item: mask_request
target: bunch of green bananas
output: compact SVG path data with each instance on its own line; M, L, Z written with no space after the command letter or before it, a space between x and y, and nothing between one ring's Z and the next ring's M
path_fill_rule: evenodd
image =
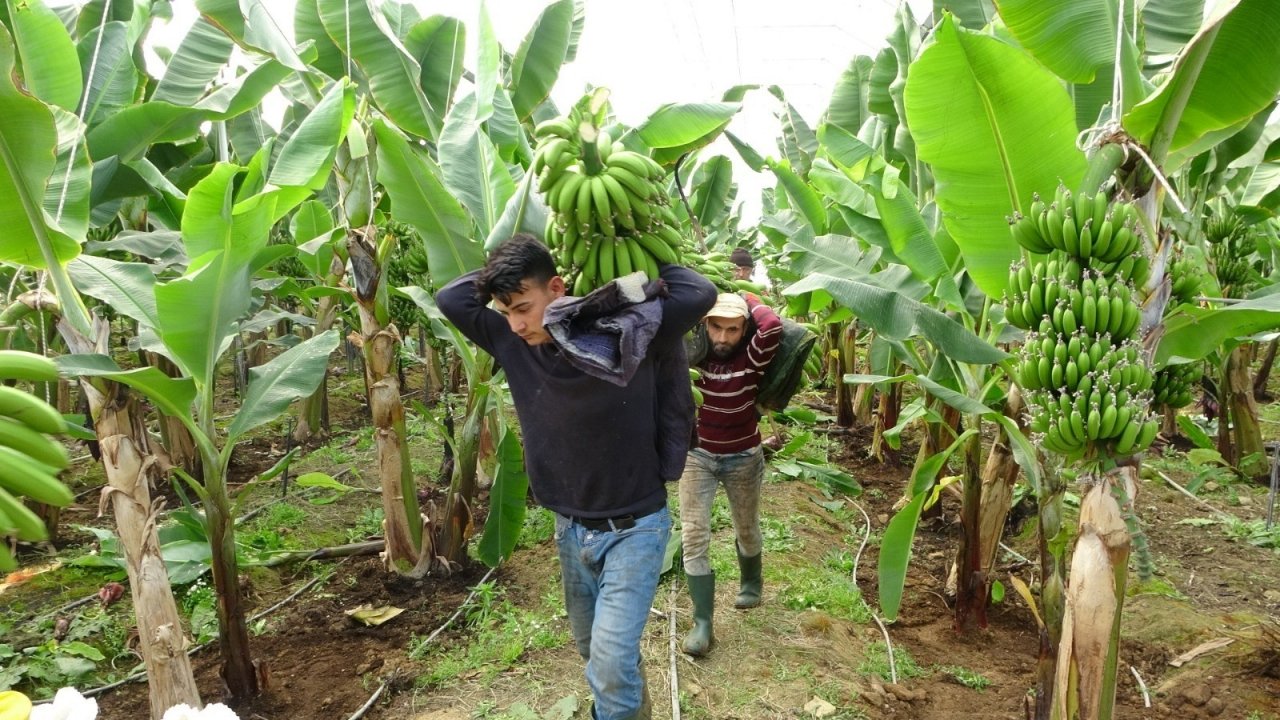
M1029 215L1014 217L1011 228L1014 239L1034 254L1029 263L1016 264L1004 301L1008 322L1029 332L1013 369L1013 377L1028 394L1032 430L1043 435L1044 448L1072 458L1093 457L1104 452L1127 455L1148 447L1159 428L1149 411L1154 379L1135 340L1142 316L1133 288L1147 281L1151 267L1142 250L1139 211L1129 203L1109 203L1105 194L1072 193L1060 186L1050 206L1035 196Z
M1203 271L1198 263L1181 256L1170 265L1169 274L1171 285L1171 292L1169 304L1170 308L1185 304L1194 304L1201 293L1204 278Z
M1079 457L1090 449L1106 446L1119 455L1128 455L1145 449L1154 439L1159 427L1158 422L1145 411L1151 377L1144 365L1125 362L1118 363L1107 372L1091 372L1084 377L1074 391L1035 390L1028 393L1028 403L1032 413L1030 429L1043 435L1043 444L1046 449L1070 457Z
M1126 387L1137 393L1151 389L1153 381L1151 373L1142 365L1138 346L1130 340L1114 347L1110 334L1094 335L1079 331L1070 335L1031 333L1023 345L1019 362L1016 366L1019 385L1028 390L1058 391L1063 393L1088 392L1095 383L1095 378L1105 375L1110 387Z
M1224 288L1237 288L1248 283L1252 277L1251 268L1247 253L1241 253L1239 244L1235 243L1223 242L1211 246L1210 255L1219 285Z
M1192 402L1194 386L1200 381L1203 372L1199 362L1167 366L1156 373L1152 389L1154 403L1174 409L1184 407Z
M767 292L767 287L749 280L734 278L735 267L728 255L720 251L714 251L703 254L694 247L692 241L687 241L683 253L687 266L697 270L711 281L723 292L733 293L740 292L750 292L759 295Z
M1046 204L1038 195L1034 196L1028 215L1017 213L1010 220L1013 237L1031 253L1044 254L1059 250L1086 263L1114 263L1136 252L1141 246L1139 211L1130 203L1109 201L1104 193L1089 195L1082 192L1074 194L1063 185L1059 185L1052 203Z
M1139 308L1133 301L1133 292L1126 282L1089 270L1082 270L1078 281L1073 280L1079 265L1073 261L1067 261L1058 273L1053 273L1056 260L1017 267L1013 275L1016 292L1005 295L1006 315L1011 324L1027 330L1033 329L1066 335L1080 331L1090 336L1108 335L1119 340L1129 337L1137 329L1141 316Z
M538 178L538 186L551 210L545 231L546 241L566 272L576 271L572 292L579 296L620 276L643 270L651 279L657 277L660 264L680 264L683 240L662 183L666 171L649 156L629 150L614 140L606 129L595 127L589 119L574 123L576 114L543 122L534 129L539 140L531 170Z
M50 436L63 432L65 425L61 415L41 399L13 387L0 384L0 534L15 534L18 539L32 542L46 539L48 535L44 523L15 496L25 496L37 502L58 506L69 505L75 497L55 476L70 464L65 448ZM41 356L25 352L0 350L0 380L19 380L37 382L57 381L57 369L53 362ZM0 569L13 568L14 562L6 545L0 542Z

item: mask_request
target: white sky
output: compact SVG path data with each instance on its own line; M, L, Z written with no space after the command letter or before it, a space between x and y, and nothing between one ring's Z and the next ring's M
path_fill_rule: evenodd
M588 84L608 86L615 114L625 124L636 125L664 102L718 101L726 89L737 84L779 85L806 121L815 126L841 73L856 54L876 55L892 28L897 0L627 0L586 0L586 22L576 61L563 68L552 97L560 107L568 107ZM778 102L762 90L750 94L729 129L763 154L776 156ZM547 2L542 0L487 0L487 10L502 47L513 53ZM452 15L467 24L467 65L473 69L480 4L477 0L413 0L422 14ZM197 15L194 0L173 0L174 20L152 33L157 42L175 48ZM740 199L755 206L759 189L773 180L752 176L727 141L720 140L709 152L729 155L735 162ZM284 28L291 28L294 0L262 0ZM905 0L919 21L931 10L932 0Z

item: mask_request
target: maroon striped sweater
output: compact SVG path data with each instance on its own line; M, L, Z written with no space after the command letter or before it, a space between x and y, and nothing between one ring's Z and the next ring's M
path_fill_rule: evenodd
M760 382L765 370L778 349L782 334L782 322L772 309L748 294L747 301L754 323L756 333L727 361L721 361L709 354L698 366L702 374L696 385L703 394L704 401L698 412L698 432L699 446L711 453L724 454L740 452L759 446L761 439L758 429L759 415L755 407L755 400Z

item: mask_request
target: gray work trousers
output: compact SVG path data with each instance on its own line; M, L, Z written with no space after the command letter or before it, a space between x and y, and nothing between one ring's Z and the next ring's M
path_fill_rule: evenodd
M705 575L712 572L708 556L711 536L711 513L718 485L724 485L731 512L738 548L742 555L752 557L761 553L762 545L759 517L759 502L765 466L762 448L758 446L741 453L716 454L697 447L690 451L687 464L679 483L680 511L684 569L687 575Z

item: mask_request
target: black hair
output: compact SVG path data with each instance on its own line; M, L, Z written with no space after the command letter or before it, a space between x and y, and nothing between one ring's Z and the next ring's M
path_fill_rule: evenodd
M536 285L544 285L557 275L557 270L547 247L536 237L528 233L518 233L495 249L490 255L484 267L476 278L475 283L477 297L486 304L495 297L505 305L512 294L527 289L526 282Z
M731 252L730 258L734 265L741 267L754 267L754 261L750 252L744 248L737 248Z

